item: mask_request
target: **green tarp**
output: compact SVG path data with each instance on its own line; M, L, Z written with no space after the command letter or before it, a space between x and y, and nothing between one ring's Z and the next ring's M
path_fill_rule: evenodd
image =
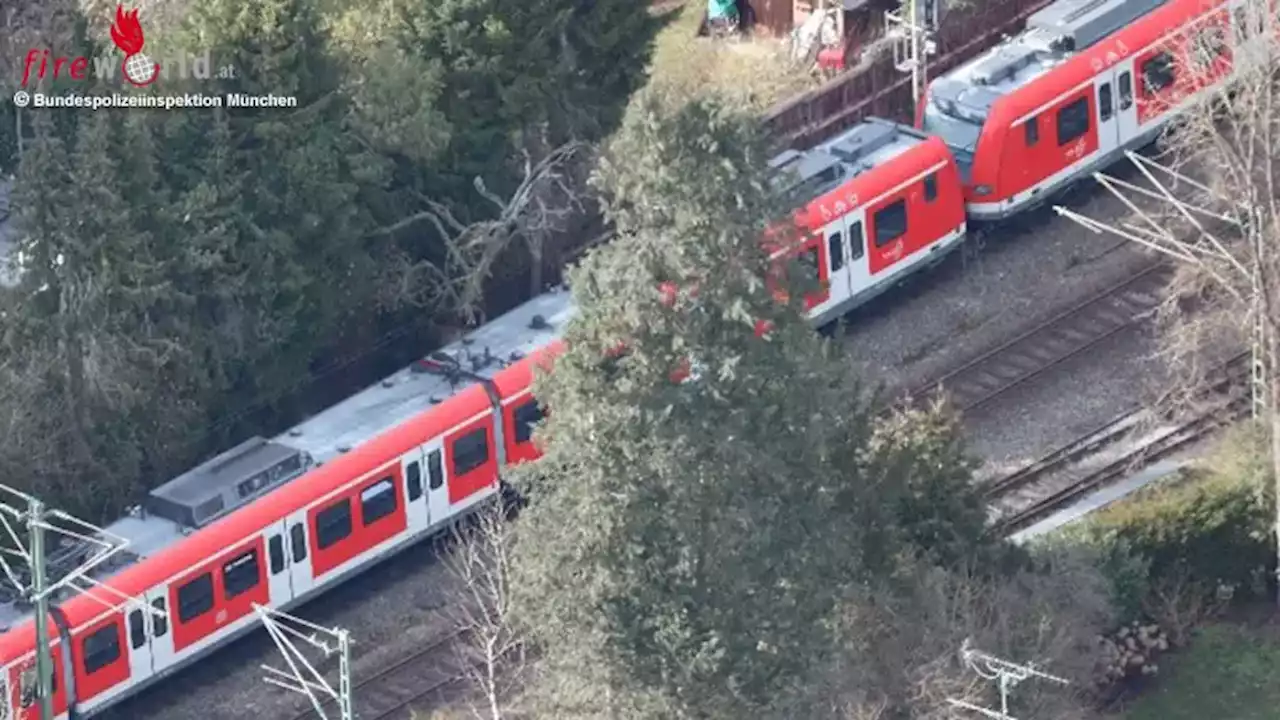
M708 20L730 19L736 17L737 13L735 0L708 0Z

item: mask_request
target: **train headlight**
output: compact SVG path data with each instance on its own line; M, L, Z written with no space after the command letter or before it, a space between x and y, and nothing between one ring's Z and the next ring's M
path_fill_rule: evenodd
M980 185L975 187L975 194L979 196L986 196L991 194L993 190L991 186L984 185Z

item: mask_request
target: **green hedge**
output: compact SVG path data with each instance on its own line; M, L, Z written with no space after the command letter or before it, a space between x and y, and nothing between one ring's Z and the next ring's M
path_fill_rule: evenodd
M1142 614L1142 602L1159 583L1190 580L1211 593L1220 585L1233 586L1237 598L1266 592L1275 564L1272 505L1264 446L1250 427L1232 433L1217 451L1195 470L1184 471L1180 479L1148 489L1096 514L1076 532L1102 551L1105 570L1113 581L1121 611L1134 618Z

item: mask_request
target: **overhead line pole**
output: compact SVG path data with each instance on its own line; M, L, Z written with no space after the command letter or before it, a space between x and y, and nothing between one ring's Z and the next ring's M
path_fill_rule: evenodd
M51 647L48 630L49 594L46 588L46 563L44 523L45 506L41 500L33 497L28 499L28 528L30 548L32 579L30 592L35 605L36 665L37 694L40 704L42 720L55 720L51 682L53 670Z
M894 41L895 68L900 71L909 71L911 76L913 116L918 114L919 106L927 84L927 56L936 49L929 37L938 20L939 8L938 0L907 0L898 12L890 11L885 12L886 27Z
M0 483L0 527L14 548L0 547L0 571L2 579L13 585L17 595L34 605L35 667L26 666L20 674L19 697L28 698L32 692L39 701L39 720L54 720L53 701L53 681L55 670L52 658L49 618L51 599L54 593L64 588L87 595L108 608L120 607L121 602L139 607L149 613L164 614L93 579L88 573L97 568L128 545L124 539L86 522L47 506L42 500ZM47 551L47 532L56 533L95 551L75 568L52 568L52 578ZM10 562L10 557L25 563L29 578ZM34 683L30 683L28 670L34 670ZM25 525L25 539L20 528ZM97 596L98 591L110 597ZM78 582L89 587L77 587Z

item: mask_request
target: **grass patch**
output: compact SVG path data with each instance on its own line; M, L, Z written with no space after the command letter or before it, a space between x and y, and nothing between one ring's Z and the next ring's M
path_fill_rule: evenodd
M1124 720L1210 720L1217 718L1236 720L1273 720L1280 715L1280 683L1276 682L1275 671L1280 665L1280 636L1273 627L1254 627L1231 624L1212 624L1198 633L1188 647L1172 659L1171 667L1162 669L1161 677L1153 689L1136 700L1123 715Z
M819 84L821 79L808 68L790 61L788 40L760 37L713 39L696 36L706 2L685 2L681 8L672 10L667 24L656 38L650 73L649 89L675 106L708 94L714 94L743 110L762 112Z

